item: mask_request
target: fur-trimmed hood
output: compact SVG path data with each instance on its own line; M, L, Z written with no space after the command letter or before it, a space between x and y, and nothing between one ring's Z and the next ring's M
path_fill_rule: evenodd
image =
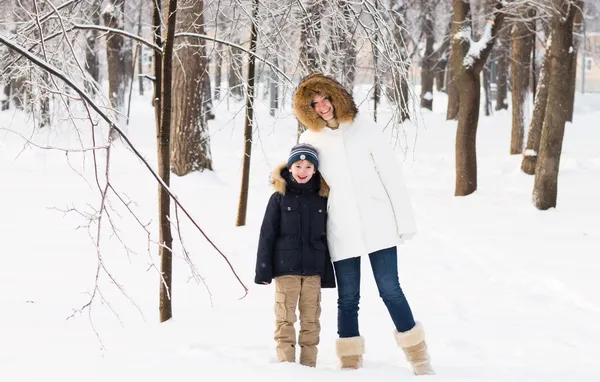
M322 129L326 126L325 120L319 116L312 106L312 97L316 94L327 97L330 97L330 101L334 108L335 117L339 123L345 123L352 122L357 114L358 110L352 96L339 82L332 78L321 73L316 72L309 75L301 80L293 96L293 109L296 116L303 125L309 130L318 131Z
M275 191L282 195L285 195L287 182L283 174L284 172L289 174L289 170L287 168L287 163L283 163L275 167L271 175L271 183ZM320 187L318 193L318 195L325 198L328 197L329 191L329 187L323 179L318 171L314 176L319 176Z

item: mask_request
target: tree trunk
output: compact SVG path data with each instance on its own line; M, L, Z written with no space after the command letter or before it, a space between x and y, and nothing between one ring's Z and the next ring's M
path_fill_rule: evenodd
M484 65L482 74L483 80L483 85L485 96L485 105L484 110L485 116L490 116L492 113L492 103L491 80L491 73L490 62L488 62Z
M356 72L356 54L357 56L356 42L354 36L355 27L356 22L352 10L352 8L348 0L338 0L340 4L339 4L342 11L345 23L345 29L346 31L343 46L344 57L343 64L342 84L352 95L354 87Z
M502 10L502 2L498 0L495 7L494 16L490 21L490 38L483 44L477 54L469 54L471 46L471 35L460 35L466 31L471 31L471 16L470 3L462 0L453 0L454 18L451 62L454 73L454 84L459 92L458 97L460 101L460 109L458 113L458 122L456 142L456 173L455 196L466 196L477 190L476 132L477 132L480 102L480 74L493 47L494 41L499 29L502 25L504 17Z
M144 95L144 76L142 75L144 70L143 67L143 60L144 56L143 52L144 50L142 45L138 45L140 50L137 63L138 65L138 87L139 95L142 96ZM142 6L143 0L140 3L140 8L138 12L138 20L137 24L138 30L138 36L142 36Z
M532 32L535 28L535 12L534 8L524 5L520 11L520 19L514 22L512 30L512 57L511 78L512 120L512 127L510 151L510 155L521 154L523 149L525 126L525 108L526 96L529 90L529 84L531 60L532 42L531 36Z
M253 0L251 33L250 40L250 53L248 67L248 73L247 80L248 86L246 102L246 114L244 132L244 151L242 175L242 179L240 192L240 196L236 226L244 226L246 222L247 205L248 197L252 140L253 116L254 93L255 73L255 55L257 43L257 29L259 6L259 0Z
M406 24L406 17L408 8L408 4L398 0L392 8L392 32L395 45L394 52L396 61L402 63L407 63L410 59L407 50L407 46L410 39L408 35ZM387 95L397 106L399 110L398 117L400 122L410 119L409 108L409 95L408 74L403 66L398 65L391 68L392 86L392 93Z
M50 114L50 93L42 89L38 89L39 94L38 96L40 108L40 122L39 127L42 128L51 125ZM49 89L51 84L50 77L48 73L44 72L41 76L42 83L40 85Z
M458 90L456 81L457 81L458 72L462 64L462 60L453 58L455 54L453 50L450 54L450 58L446 73L447 86L446 84L448 99L446 120L457 120L458 114L460 103Z
M9 110L10 105L11 91L11 86L10 82L3 86L3 96L1 104L1 109L2 111Z
M325 5L325 0L309 0L305 6L306 14L302 11L301 17L300 34L300 68L303 76L320 69L322 65L318 49L320 37L321 26L321 22Z
M546 49L540 72L540 77L535 98L533 113L528 132L526 146L521 166L523 172L530 175L534 175L536 167L541 135L545 117L548 98L549 83L551 75L551 64L550 45L552 37L548 35Z
M433 89L435 76L434 72L435 60L434 54L435 32L435 22L434 17L433 6L432 2L428 2L422 6L424 7L423 11L422 32L426 39L424 56L421 62L421 107L432 110L433 102Z
M436 62L434 68L436 79L436 86L438 91L447 92L447 82L448 64L450 53L450 46L452 26L452 17L450 17L450 21L448 25L447 30L445 34L446 37L441 45L435 53Z
M24 110L28 100L31 91L30 86L25 77L22 74L17 77L11 79L11 97L13 103L17 109Z
M214 100L220 100L221 96L222 69L223 58L224 52L224 48L223 44L216 43L215 60L215 79Z
M498 37L497 56L496 60L497 64L496 85L496 100L495 111L508 109L507 99L508 89L507 83L508 81L508 73L510 50L509 44L510 34L510 28L506 25L500 32Z
M208 58L205 54L204 58L205 72L202 76L203 82L203 93L202 91L204 109L206 117L206 120L211 120L215 119L213 104L212 92L212 88L210 80L210 74L208 68Z
M568 111L569 91L569 76L571 72L572 61L573 31L573 22L576 11L582 4L582 0L554 0L555 9L560 10L560 14L553 17L551 28L553 32L550 50L550 70L551 76L548 88L548 104L553 106L546 109L540 144L539 159L536 166L534 188L532 197L533 203L537 209L544 210L555 207L557 203L558 177L564 132Z
M479 73L469 70L460 74L457 84L460 90L460 101L461 105L458 116L458 123L456 141L456 179L455 196L466 196L477 190L477 168L476 145L476 136L478 124L480 99L480 86Z
M237 101L242 99L244 90L243 86L242 75L243 57L244 53L237 48L229 47L230 57L230 64L228 72L228 81L229 93L233 95ZM239 36L235 35L233 42L238 45L240 44Z
M167 30L163 47L162 39L160 35L161 16L160 1L155 1L153 19L155 30L155 43L163 49L161 65L155 65L155 71L162 70L160 74L156 72L156 81L161 80L160 90L161 94L157 107L160 118L157 125L158 151L158 174L166 185L170 186L170 147L169 143L170 137L172 101L172 78L174 38L177 10L177 0L168 0L166 23ZM169 320L172 316L172 239L170 215L170 195L159 185L158 193L159 205L159 255L161 259L161 274L159 292L159 305L160 323Z
M127 87L127 83L128 73L131 67L126 65L126 61L124 37L118 34L110 34L107 38L106 44L108 69L109 89L109 99L112 107L119 112L124 112L125 108L125 95ZM103 15L105 25L110 28L123 29L123 23L122 21L124 0L111 0L111 6L107 7Z
M270 77L269 84L269 110L270 116L275 116L276 112L279 108L279 94L278 77L274 70L270 68L269 73L269 79ZM278 56L274 56L273 59L273 63L277 68L279 65Z
M572 122L573 120L576 87L577 71L577 59L581 44L583 31L583 20L582 9L577 9L574 19L573 34L573 52L571 56L572 63L571 64L571 72L569 76L569 87L568 91L569 97L567 105L567 121Z
M321 29L321 22L326 0L309 0L301 12L300 17L302 21L300 27L300 51L299 58L300 70L303 77L322 68L322 64L318 49ZM297 129L297 142L304 129L302 125L298 120Z
M99 31L93 30L86 31L86 44L85 67L94 81L99 85L100 79L100 70L98 56L98 43ZM102 0L95 0L90 9L90 22L94 25L100 25L100 16ZM85 81L86 90L92 94L96 94L96 86L88 81Z
M206 119L204 99L205 93L204 82L208 74L204 42L191 37L185 37L178 40L178 59L174 61L172 72L173 77L172 83L173 89L178 89L172 95L173 112L171 123L171 169L177 176L183 176L195 171L212 170L210 143ZM193 33L204 34L204 0L180 0L177 21L177 30L189 31Z

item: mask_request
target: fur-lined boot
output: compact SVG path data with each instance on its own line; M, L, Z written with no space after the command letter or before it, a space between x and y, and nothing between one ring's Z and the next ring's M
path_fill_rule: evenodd
M404 352L412 368L415 375L434 375L435 373L431 365L427 347L425 340L425 336L423 328L421 324L417 322L413 329L403 332L395 332L395 339Z
M343 369L358 369L362 367L364 349L365 351L364 343L364 339L361 335L356 337L342 338L337 339L336 344L336 353L340 360L340 367Z

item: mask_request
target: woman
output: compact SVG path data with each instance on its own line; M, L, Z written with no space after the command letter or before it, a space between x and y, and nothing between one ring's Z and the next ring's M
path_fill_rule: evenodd
M428 354L423 327L415 321L408 302L399 284L397 264L397 244L412 237L417 231L408 194L402 176L402 169L390 146L377 127L368 116L360 114L351 95L335 80L320 73L313 73L301 81L293 96L293 106L296 116L307 129L300 137L300 142L313 145L319 152L320 172L329 186L327 239L338 285L338 339L336 343L336 350L342 368L356 369L361 367L365 347L364 338L360 335L358 321L358 309L360 297L360 267L361 257L368 254L380 296L387 307L395 328L395 339L404 352L416 375L434 374Z

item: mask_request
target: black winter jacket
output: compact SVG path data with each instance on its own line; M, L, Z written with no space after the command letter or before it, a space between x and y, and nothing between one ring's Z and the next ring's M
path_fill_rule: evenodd
M276 191L269 200L261 228L257 254L255 281L256 284L270 283L274 277L286 275L321 276L321 284L323 288L336 288L333 266L330 259L326 238L327 204L328 187L321 179L318 171L307 184L299 184L294 181L284 163L276 168L271 177L271 182Z

